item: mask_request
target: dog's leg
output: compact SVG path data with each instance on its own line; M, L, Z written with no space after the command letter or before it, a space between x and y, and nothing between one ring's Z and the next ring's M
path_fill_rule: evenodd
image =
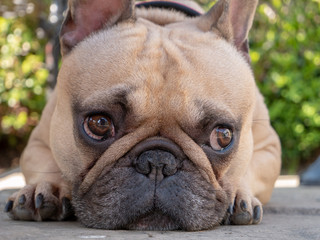
M230 207L228 211L226 223L237 224L258 224L262 219L262 204L267 203L270 199L274 184L280 172L281 164L281 150L279 138L270 124L268 112L262 96L257 89L256 107L254 112L252 129L254 145L253 156L246 173L242 179L238 188L235 194L234 202Z
M50 147L50 135L51 120L56 104L57 95L56 89L44 110L39 124L34 130L31 136L21 159L21 164L22 171L25 176L28 185L10 197L6 205L5 210L11 218L25 220L62 220L73 215L73 211L70 203L71 195L69 186L63 179L59 168L52 154ZM130 19L133 15L133 0L111 0L107 1L99 0L92 0L88 1L82 0L69 0L67 14L60 33L60 39L63 57L69 53L77 44L93 32L106 27L114 25L117 21Z
M62 178L61 173L52 155L49 145L49 133L52 114L54 110L56 102L56 92L54 92L44 110L39 124L33 131L27 146L20 160L20 165L23 173L26 179L27 185L22 189L11 196L8 201L5 210L12 219L23 220L37 220L37 221L49 219L56 220L60 220L69 217L73 213L70 201L71 197L69 189L67 185Z
M250 183L250 187L253 193L263 204L267 203L270 199L274 184L276 180L280 173L281 163L281 146L280 141L276 133L270 124L269 118L268 111L263 99L262 95L257 91L257 100L256 107L253 118L253 132L254 148L253 157L248 170L246 177Z

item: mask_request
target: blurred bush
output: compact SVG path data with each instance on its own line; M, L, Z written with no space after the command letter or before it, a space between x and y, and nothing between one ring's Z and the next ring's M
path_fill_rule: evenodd
M283 168L286 173L294 173L304 164L313 160L320 151L320 27L320 0L303 1L283 0L260 1L252 31L250 35L251 57L256 79L268 105L272 122L281 139L283 150ZM41 31L38 27L39 17L44 10L49 8L50 1L34 1L28 3L37 2L32 7L42 5L41 9L33 9L30 14L18 14L13 18L0 17L0 39L1 53L0 60L1 64L0 75L0 145L1 153L13 151L18 147L18 152L22 149L31 130L38 122L41 111L45 104L45 90L48 73L46 69L44 52L46 39L41 39ZM197 0L207 11L216 1L209 0ZM12 1L6 0L3 5L13 5ZM26 2L26 0L21 0L16 2Z
M45 94L46 80L48 76L48 71L45 64L44 47L47 41L44 37L44 33L43 29L39 28L39 17L42 9L31 2L21 1L7 1L0 4L0 7L5 10L0 17L0 49L1 53L0 58L0 147L1 151L0 158L0 167L8 167L11 159L17 156L25 146L28 137L32 129L37 123L46 101ZM14 2L20 3L15 5Z
M320 153L320 41L320 0L305 1L283 0L273 0L271 1L260 1L252 31L250 35L251 56L256 79L268 105L272 122L281 139L283 151L283 169L288 173L295 173L298 169L316 158Z

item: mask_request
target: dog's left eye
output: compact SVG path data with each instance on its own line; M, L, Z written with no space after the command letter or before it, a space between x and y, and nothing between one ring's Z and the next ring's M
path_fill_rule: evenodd
M87 135L92 138L96 140L104 140L115 135L115 131L114 126L112 121L108 116L101 114L95 114L97 115L92 115L87 117L84 122L84 129Z
M233 136L233 133L231 129L227 127L221 126L217 126L212 132L210 136L210 144L213 149L217 151L221 151L223 150L231 144Z

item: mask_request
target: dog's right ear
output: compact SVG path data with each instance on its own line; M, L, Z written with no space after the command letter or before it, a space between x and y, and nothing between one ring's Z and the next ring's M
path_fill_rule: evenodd
M219 0L209 11L209 12L200 18L199 25L200 28L205 31L212 30L217 31L218 35L222 36L224 38L232 44L241 52L248 62L250 62L248 43L248 34L252 24L255 12L259 0Z
M101 30L102 28L109 27L121 21L127 20L133 18L133 0L69 0L67 14L62 26L60 33L61 54L63 56L70 52L72 48L93 32Z

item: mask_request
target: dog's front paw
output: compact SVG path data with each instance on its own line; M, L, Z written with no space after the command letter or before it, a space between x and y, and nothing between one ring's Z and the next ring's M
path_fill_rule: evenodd
M240 191L238 191L234 200L234 202L230 205L228 209L224 220L224 224L242 225L257 224L261 222L263 214L263 210L261 202L256 198L247 193L243 193Z
M9 198L7 203L5 207L5 211L9 217L15 220L32 220L36 221L51 220L63 220L70 219L74 217L74 213L73 208L71 204L69 196L70 196L69 191L64 187L57 187L47 182L43 182L36 185L28 185L23 188L19 191L15 193Z

